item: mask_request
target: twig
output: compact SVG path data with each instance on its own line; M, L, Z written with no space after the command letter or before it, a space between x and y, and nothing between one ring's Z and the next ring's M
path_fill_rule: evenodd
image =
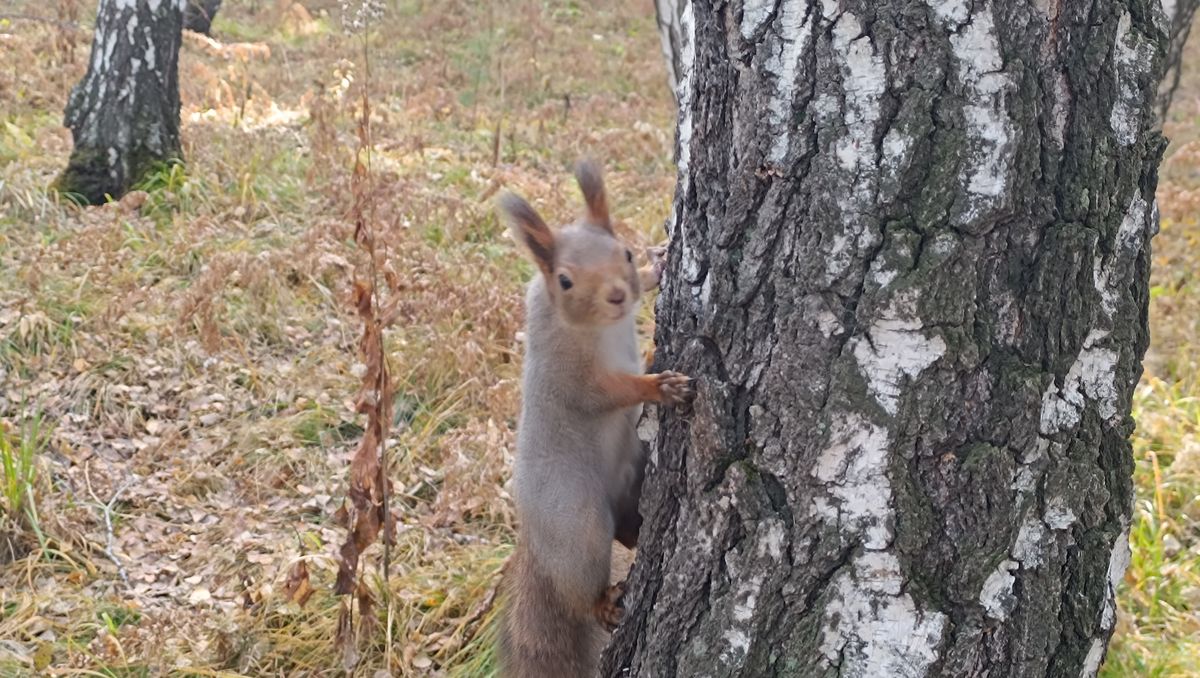
M115 536L112 521L113 508L121 493L133 482L134 478L129 478L115 490L110 500L106 503L102 502L93 490L90 480L89 466L85 465L85 479L88 491L92 498L103 511L107 534L105 552L106 556L116 565L119 576L127 589L131 588L128 576L121 561L117 556L114 549Z
M52 25L64 29L86 32L86 28L79 24L74 22L61 21L33 15L6 13L0 13L0 20L19 21L25 21Z

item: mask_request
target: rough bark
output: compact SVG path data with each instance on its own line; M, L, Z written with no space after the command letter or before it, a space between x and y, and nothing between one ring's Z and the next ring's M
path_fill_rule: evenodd
M693 2L685 13L678 180L665 281L657 312L657 359L696 378L699 396L690 417L665 411L657 420L641 508L645 520L625 600L628 612L605 657L603 675L672 676L1030 677L1095 675L1116 618L1114 591L1128 560L1128 531L1133 497L1130 406L1147 342L1149 242L1157 222L1153 199L1164 140L1153 129L1154 101L1167 43L1167 24L1156 3L1137 0L937 1Z
M57 189L92 205L104 202L107 196L119 198L144 176L165 163L180 160L180 105L177 65L185 0L100 0L88 70L82 80L73 88L66 107L64 123L73 133L74 147L66 169L56 182Z
M187 0L187 5L185 10L183 28L206 35L211 33L211 25L222 3L222 0Z
M1169 45L1165 62L1165 74L1159 89L1158 106L1160 120L1165 119L1176 91L1180 82L1183 56L1183 52L1189 36L1193 20L1200 5L1200 0L1163 0L1162 8L1169 24Z
M684 40L690 37L682 30L683 12L690 0L654 0L656 19L668 76L668 84L673 95L678 103L678 92L684 48Z

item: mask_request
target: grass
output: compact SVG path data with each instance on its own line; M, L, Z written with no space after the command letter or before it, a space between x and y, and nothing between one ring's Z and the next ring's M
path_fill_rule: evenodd
M0 60L29 67L0 70L0 365L4 511L0 542L14 544L0 575L0 675L344 675L343 659L331 646L339 602L331 593L342 530L332 522L346 488L346 462L364 422L355 412L357 319L348 301L351 271L362 263L346 219L357 104L364 79L356 41L340 32L336 2L309 0L303 13L266 3L225 3L215 25L223 50L186 41L180 58L185 164L165 167L146 181L142 207L77 208L45 190L71 151L59 114L87 59L87 30L64 42L58 28L38 23L0 24ZM673 113L652 14L641 0L608 3L452 0L438 5L406 0L389 3L389 18L371 36L377 227L402 304L386 342L398 391L390 457L400 523L389 580L368 568L377 631L358 642L355 674L487 676L492 670L497 575L512 545L512 514L506 488L518 394L522 283L534 273L506 237L488 202L500 187L516 187L547 215L564 220L580 207L565 169L583 151L605 157L615 212L635 243L656 243L670 206ZM1135 401L1138 501L1131 533L1133 560L1121 589L1118 627L1104 676L1195 676L1200 644L1200 320L1200 76L1189 70L1166 132L1175 139L1162 172L1163 231L1156 240L1151 311L1153 345ZM284 593L289 571L305 561L316 593L302 608ZM18 15L45 9L31 0L15 0Z
M48 434L43 424L42 415L38 413L19 426L19 430L11 431L0 421L0 489L2 493L3 504L0 508L0 528L19 528L32 532L44 549L46 544L38 514L36 493L38 489L38 466L48 440ZM0 557L10 561L17 553L18 545L12 541L8 541L0 550Z

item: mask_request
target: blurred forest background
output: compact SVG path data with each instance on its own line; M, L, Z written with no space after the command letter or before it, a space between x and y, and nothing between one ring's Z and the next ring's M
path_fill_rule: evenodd
M187 33L179 59L185 167L166 168L122 202L82 210L47 190L72 149L61 111L87 64L95 2L8 0L0 10L0 458L0 675L282 675L336 673L348 657L333 648L339 600L331 593L344 531L333 519L346 493L348 460L364 428L353 402L364 368L358 354L360 322L351 299L352 270L367 261L353 239L352 171L364 85L372 101L374 229L399 290L398 321L385 337L397 391L390 451L399 525L387 585L367 567L378 623L352 654L360 675L486 675L490 669L495 584L512 542L512 509L505 491L517 408L523 283L532 273L497 221L489 199L503 186L516 187L558 222L573 216L579 202L565 168L584 152L606 162L611 200L626 236L642 246L661 241L675 182L672 154L675 115L651 2L392 0L366 33L344 31L341 6L331 0L225 0L209 38ZM1200 45L1193 39L1165 131L1171 139L1158 192L1163 229L1154 241L1152 345L1135 402L1138 502L1117 630L1103 676L1200 676L1200 278Z

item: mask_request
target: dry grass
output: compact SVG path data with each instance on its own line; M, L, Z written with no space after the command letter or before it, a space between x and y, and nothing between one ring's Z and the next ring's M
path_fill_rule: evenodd
M0 23L0 231L0 416L7 440L35 446L37 533L21 512L4 514L0 544L12 544L0 573L0 676L44 670L52 675L331 675L345 672L332 644L338 601L330 594L342 532L331 523L346 489L346 463L364 423L355 413L357 320L348 301L352 268L363 263L347 219L356 104L364 78L355 41L341 33L335 2L305 2L305 10L227 3L216 23L217 44L189 38L180 57L187 169L151 178L146 203L81 210L61 203L44 189L65 161L70 142L58 115L87 58L86 30L73 49L41 22ZM489 671L493 588L511 541L511 506L504 491L516 412L522 282L531 274L496 221L488 199L502 186L516 186L548 214L569 217L579 206L566 167L585 151L606 158L616 207L635 240L655 241L670 205L672 111L649 8L629 0L594 9L580 2L394 2L371 36L376 229L405 300L387 340L397 391L391 466L402 520L386 585L372 567L365 574L379 601L377 632L359 642L356 675L484 675ZM317 591L302 608L285 594L288 572L303 559ZM46 435L24 435L36 415L55 423ZM20 0L18 13L37 14L41 5Z
M344 536L331 519L346 489L346 463L364 423L353 412L358 328L348 297L352 268L361 263L347 219L356 94L363 80L355 44L340 32L336 4L309 0L304 11L268 3L226 3L215 27L221 46L189 39L181 59L187 170L153 178L145 205L78 210L44 191L70 150L59 112L86 59L89 34L65 35L49 24L0 23L0 455L33 461L5 476L0 546L0 675L333 675L345 672L334 648L333 552ZM366 574L380 602L378 632L360 641L357 674L484 676L490 671L494 584L511 542L511 508L504 489L516 415L521 283L532 273L502 233L487 201L502 185L516 186L548 214L566 216L578 207L565 167L584 151L607 157L612 194L633 239L655 241L670 204L672 111L649 7L635 0L605 4L523 0L394 3L371 38L378 228L406 300L388 340L398 390L391 462L401 518L390 581ZM1188 70L1168 133L1176 139L1162 176L1163 233L1155 240L1152 354L1136 401L1139 502L1132 535L1134 558L1121 595L1122 615L1105 676L1189 676L1200 671L1200 394L1196 358L1200 328L1200 76ZM285 594L289 570L303 559L317 591L302 608ZM16 0L16 12L36 15L45 3Z

